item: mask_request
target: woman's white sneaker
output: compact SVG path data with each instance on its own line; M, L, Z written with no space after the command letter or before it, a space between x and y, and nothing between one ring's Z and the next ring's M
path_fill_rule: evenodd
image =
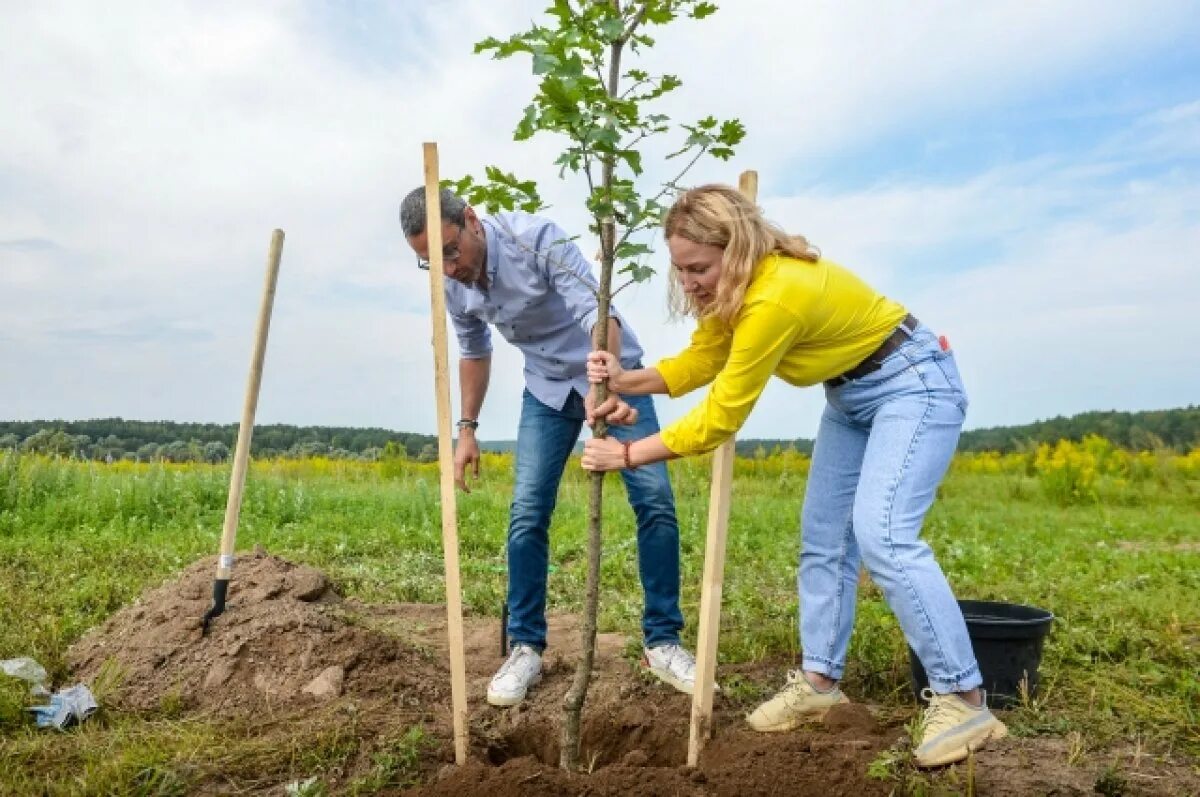
M836 685L825 691L820 691L809 682L801 670L789 670L786 685L772 698L758 706L746 719L753 730L761 732L784 732L793 730L803 723L822 719L832 706L850 702Z
M528 645L519 643L514 645L508 658L492 678L487 691L487 702L493 706L506 707L518 704L525 698L529 688L541 679L542 657L536 649Z
M987 741L1004 738L1007 734L1007 727L986 708L986 693L980 707L972 706L956 694L937 694L926 688L921 694L930 703L923 716L919 738L913 740L915 762L921 767L938 767L964 760L974 751L983 746Z

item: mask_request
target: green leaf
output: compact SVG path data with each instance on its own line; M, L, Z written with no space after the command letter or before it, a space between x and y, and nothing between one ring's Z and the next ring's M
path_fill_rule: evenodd
M724 121L721 125L717 140L725 144L732 146L741 142L744 138L746 134L746 129L743 123L736 119Z
M545 74L554 70L560 63L556 56L543 52L534 52L532 62L532 70L535 75Z
M553 5L546 11L558 18L560 27L569 24L573 16L569 0L554 0Z
M607 42L614 42L624 33L624 25L621 19L615 18L610 18L601 21L598 27L601 34Z
M582 76L584 72L584 63L581 57L576 54L571 54L570 56L560 60L558 74L562 76L574 78Z
M447 178L440 180L439 187L445 189L449 189L459 196L463 196L471 189L474 184L474 180L469 174L457 180Z
M592 129L588 134L588 141L592 144L594 148L603 152L613 152L619 143L619 132L612 126L606 126Z
M648 246L649 245L627 241L618 246L615 253L615 258L623 260L632 260L642 255L654 253L652 249Z
M518 141L525 140L531 137L537 128L538 114L538 110L536 106L532 104L526 107L524 115L514 131L514 140Z
M668 23L675 18L671 3L649 3L647 12L644 19L649 23L660 25Z
M642 164L642 157L640 152L630 149L619 150L617 155L625 160L635 175L639 175L643 173Z
M442 181L443 187L449 187L466 200L471 205L485 208L488 213L518 208L533 213L545 208L534 181L522 181L495 166L485 166L486 183L478 183L469 175L456 181Z
M647 281L653 276L655 272L653 268L637 262L629 262L618 269L616 273L629 274L634 282L643 282Z
M577 84L573 85L550 75L542 81L540 88L551 106L558 110L569 112L575 111L577 104L582 95L577 88Z
M479 54L488 50L497 49L501 46L501 42L497 39L493 37L488 37L474 44L474 53Z

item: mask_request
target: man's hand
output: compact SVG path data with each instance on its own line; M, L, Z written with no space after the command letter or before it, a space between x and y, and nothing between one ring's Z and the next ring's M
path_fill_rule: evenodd
M473 471L474 478L478 480L480 473L480 451L473 430L460 429L454 455L455 481L457 486L465 492L470 494L470 489L467 482L467 474L469 466Z
M595 405L594 391L589 390L585 400L586 421L589 427L594 427L597 420L602 418L610 425L630 426L635 424L639 418L638 410L632 407L613 392L599 406Z

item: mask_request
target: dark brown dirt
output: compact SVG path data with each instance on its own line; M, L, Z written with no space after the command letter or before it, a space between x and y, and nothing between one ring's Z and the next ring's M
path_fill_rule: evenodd
M557 705L554 724L525 720L502 736L510 745L489 747L490 761L475 760L463 768L447 767L438 781L413 793L432 797L466 794L487 794L492 796L586 794L598 797L624 795L735 795L760 796L853 794L866 796L890 794L890 785L865 780L866 766L893 735L881 728L863 706L848 706L831 713L827 723L810 731L765 737L740 728L734 721L710 743L698 769L681 765L686 761L690 699L651 684L639 683L620 697L621 690L602 692L587 715L582 754L592 768L591 774L570 775L554 767L558 749ZM522 713L538 715L537 707Z
M116 686L104 695L106 703L122 710L141 711L169 708L216 710L233 718L259 712L265 704L280 710L349 696L387 696L402 706L435 705L448 698L449 682L446 665L431 650L404 643L391 634L357 625L353 604L342 601L319 571L258 552L238 558L224 614L214 619L207 637L201 634L201 619L210 605L216 557L197 562L172 581L143 595L136 603L121 610L70 648L68 659L73 671L85 682L96 683L106 662L115 667Z
M1071 755L1066 741L1056 738L1006 739L977 754L972 766L922 773L903 763L904 722L912 713L880 711L857 703L835 708L822 723L788 734L764 735L749 731L742 718L759 696L781 685L786 662L722 667L719 677L739 686L716 696L713 735L696 770L685 767L691 699L641 674L621 635L599 634L595 673L584 710L583 757L591 773L568 774L557 769L561 704L580 648L575 617L552 614L543 680L521 706L495 710L484 699L488 681L500 661L496 618L465 618L471 747L467 765L453 766L445 608L427 605L366 605L339 598L321 573L259 552L238 559L227 611L202 638L199 620L208 607L215 560L201 561L113 617L74 646L70 658L80 679L93 683L109 660L123 678L103 698L105 704L132 711L179 710L222 714L242 722L274 727L292 717L306 726L344 722L345 709L362 718L362 759L323 779L331 794L343 793L354 777L369 768L372 739L396 735L417 722L436 740L420 762L423 784L404 793L422 797L538 795L804 796L967 793L971 779L975 795L1010 797L1051 794L1200 795L1200 776L1194 762L1165 761L1126 750L1090 751L1082 757ZM868 767L896 759L884 780L868 778ZM280 794L280 784L239 788L245 794ZM230 782L212 782L203 793L228 793Z

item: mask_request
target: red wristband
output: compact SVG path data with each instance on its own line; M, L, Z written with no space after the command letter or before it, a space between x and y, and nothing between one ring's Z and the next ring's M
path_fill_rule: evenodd
M632 441L622 441L623 449L623 453L625 469L630 470L636 469L632 463L630 453L630 448L632 444Z

